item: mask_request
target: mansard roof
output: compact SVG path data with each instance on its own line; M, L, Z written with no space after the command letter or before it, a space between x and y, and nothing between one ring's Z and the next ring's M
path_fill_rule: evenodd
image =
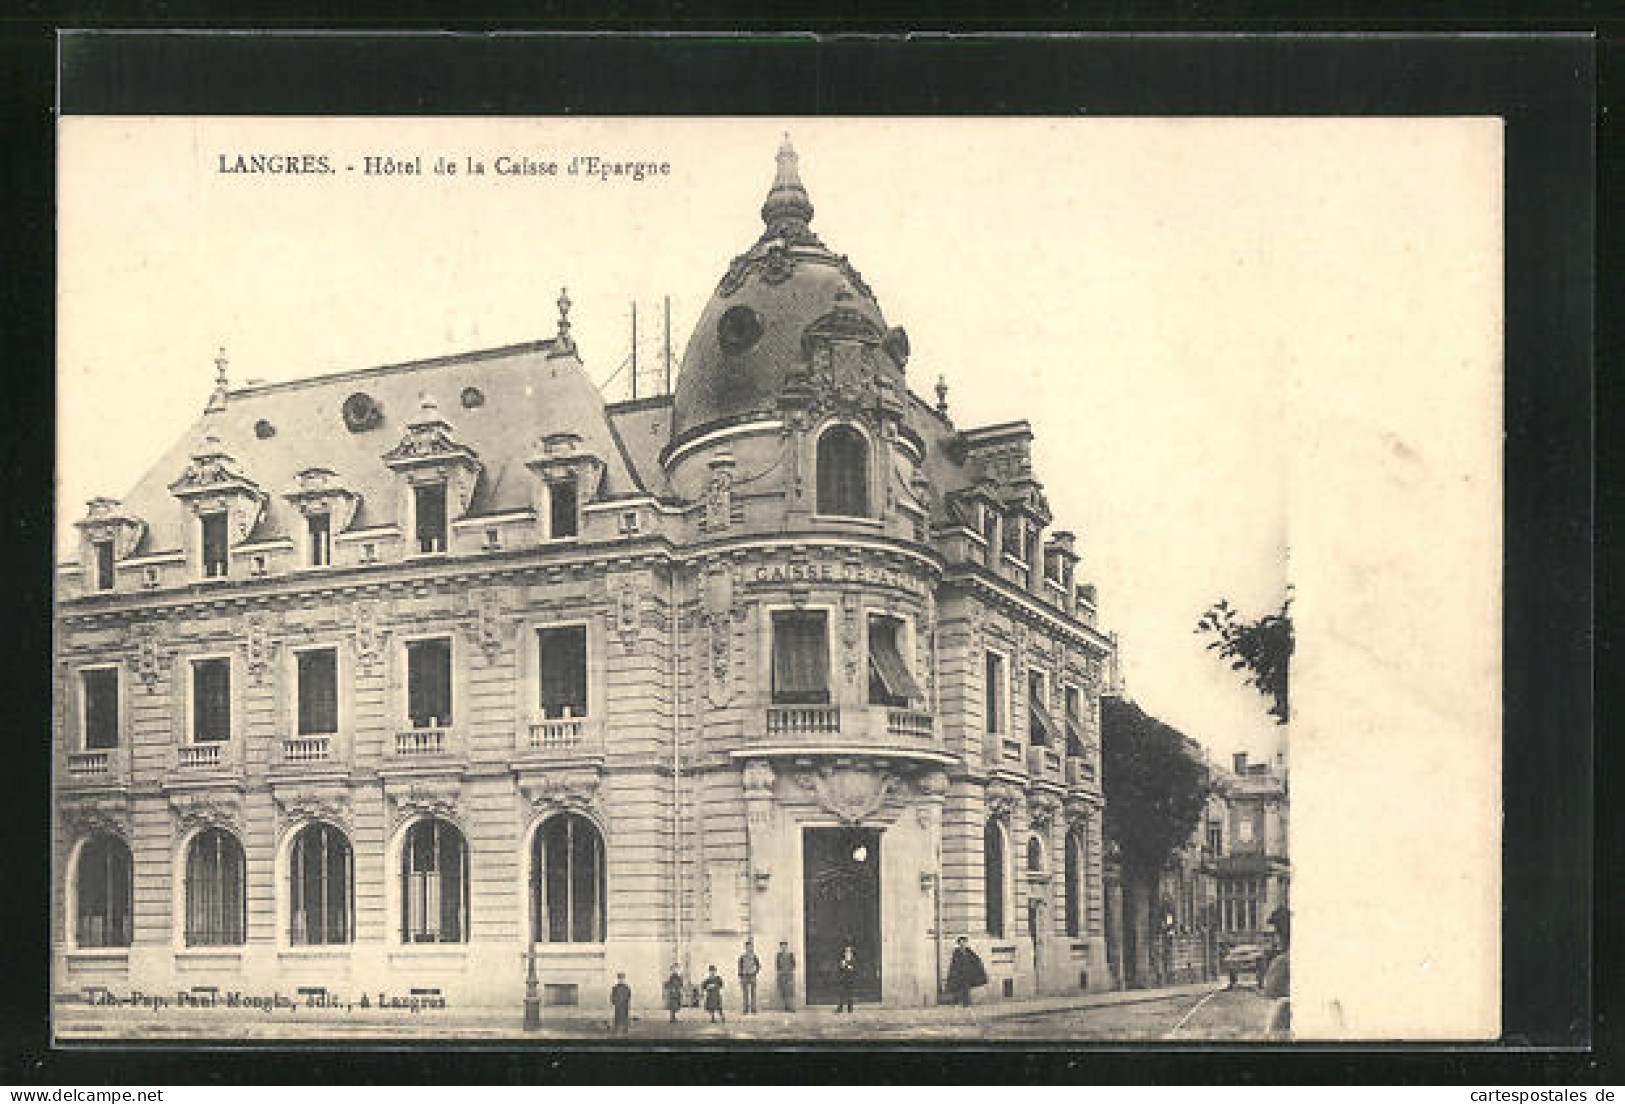
M123 498L123 511L148 523L141 554L182 548L188 513L169 487L185 470L200 441L211 434L244 475L268 493L266 512L250 540L274 539L297 531L298 511L283 493L299 484L298 474L316 466L332 470L335 484L361 499L350 530L393 523L404 484L383 458L400 445L408 425L421 417L423 395L432 395L456 442L473 451L482 469L468 513L477 516L530 508L532 473L525 467L539 440L550 434L569 431L582 437L581 448L606 464L602 493L614 497L643 491L597 391L574 355L561 355L553 341L538 341L430 359L229 390L223 408L205 412ZM344 406L356 395L365 395L379 415L362 430L351 430Z

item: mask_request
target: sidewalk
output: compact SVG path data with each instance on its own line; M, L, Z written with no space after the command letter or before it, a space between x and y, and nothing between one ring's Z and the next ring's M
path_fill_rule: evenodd
M521 1008L434 1011L409 1014L299 1008L269 1012L170 1008L159 1014L123 1008L98 1008L59 1000L55 1028L60 1040L92 1042L125 1039L206 1039L253 1042L296 1038L340 1041L422 1039L610 1042L608 1009L546 1009L540 1030L523 1031ZM854 1012L838 1014L829 1006L744 1015L729 1009L726 1022L712 1024L704 1011L684 1008L674 1026L661 1009L635 1009L629 1042L697 1042L741 1040L824 1040L859 1039L881 1035L903 1039L916 1032L926 1037L944 1032L960 1034L1003 1020L1035 1019L1077 1011L1202 995L1223 985L1205 982L1174 987L990 1001L965 1008L949 1005L912 1008L861 1006Z

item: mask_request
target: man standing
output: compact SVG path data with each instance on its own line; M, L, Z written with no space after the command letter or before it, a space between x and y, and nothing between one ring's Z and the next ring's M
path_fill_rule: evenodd
M987 976L979 956L969 947L967 937L961 936L957 941L950 963L947 981L947 986L956 1004L967 1007L970 1003L970 989L987 984Z
M739 956L737 965L742 995L742 1010L744 1014L753 1014L757 1012L756 995L756 982L761 969L761 964L753 948L753 940L747 939L744 944L744 952Z
M682 1006L684 997L684 983L678 965L674 963L671 968L670 973L663 986L665 1000L671 1023L676 1023L678 1012Z
M617 975L617 981L610 994L614 1014L612 1034L629 1035L630 1007L632 992L626 981L626 974L620 971Z
M781 940L775 962L777 987L783 1010L787 1012L794 1012L793 1003L795 976L797 964L795 955L790 951L788 942Z
M850 1013L854 1011L853 998L857 975L857 960L854 946L849 940L844 946L837 964L838 1001L836 1012L846 1011Z

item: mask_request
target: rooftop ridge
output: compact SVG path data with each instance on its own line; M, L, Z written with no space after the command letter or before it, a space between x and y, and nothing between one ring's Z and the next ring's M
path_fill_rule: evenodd
M376 377L387 374L437 368L460 363L470 363L523 353L548 351L555 347L555 339L547 338L482 349L465 351L428 358L348 370L288 380L274 381L230 389L228 398L234 399L302 389L313 385Z

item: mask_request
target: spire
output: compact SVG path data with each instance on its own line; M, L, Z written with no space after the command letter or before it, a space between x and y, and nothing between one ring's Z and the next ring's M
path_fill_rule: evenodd
M814 214L814 208L799 176L798 158L787 133L776 156L777 170L775 180L760 211L769 237L786 237L805 231Z
M227 375L228 361L225 348L221 346L214 361L216 372L215 386L206 408L206 413L216 413L226 409L228 389Z

